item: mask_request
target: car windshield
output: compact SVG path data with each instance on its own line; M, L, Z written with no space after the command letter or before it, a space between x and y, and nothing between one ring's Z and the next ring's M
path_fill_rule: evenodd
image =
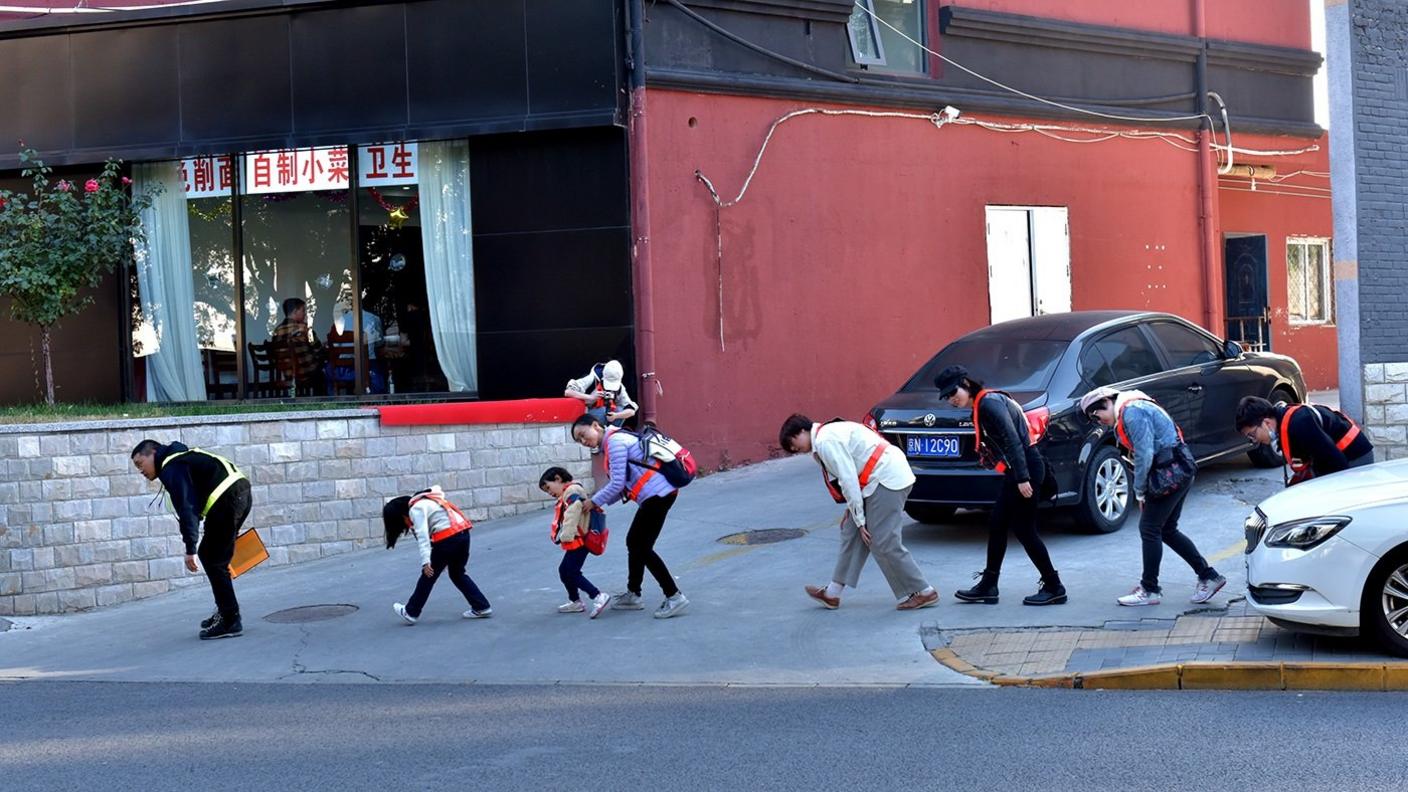
M1062 355L1069 345L1068 341L1045 339L995 339L988 337L959 339L946 347L923 367L901 389L905 392L934 391L934 378L945 368L952 365L965 365L973 378L982 382L986 388L1015 392L1044 391Z

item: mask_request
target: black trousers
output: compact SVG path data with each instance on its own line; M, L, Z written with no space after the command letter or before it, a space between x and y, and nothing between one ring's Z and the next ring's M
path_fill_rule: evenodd
M419 617L438 578L447 570L451 581L462 593L473 610L482 611L490 609L490 603L466 572L470 549L470 531L463 531L432 545L431 560L433 575L427 578L423 573L418 575L415 590L406 605L406 613L414 618Z
M1000 493L990 517L986 571L996 573L1000 571L1008 547L1009 533L1016 536L1034 565L1045 580L1054 581L1058 578L1046 547L1037 530L1037 521L1041 487L1046 474L1046 464L1043 457L1034 449L1028 448L1027 462L1034 497L1024 498L1018 490L1018 482L1010 469L1005 475Z
M251 488L248 481L243 479L236 482L218 499L204 519L202 537L198 547L197 555L209 581L218 612L228 620L238 617L240 613L229 569L234 552L235 540L251 509Z
M1163 498L1147 498L1141 511L1139 527L1142 545L1143 571L1140 583L1144 590L1151 593L1162 592L1158 581L1164 543L1174 550L1195 572L1199 580L1209 580L1217 577L1217 573L1201 555L1192 540L1178 530L1178 524L1184 503L1193 483L1192 479L1178 492Z
M569 601L578 601L579 593L585 593L588 597L593 599L601 593L583 574L582 569L590 553L587 547L583 546L569 551L565 551L559 567L560 578L566 589Z
M626 541L628 552L628 592L640 595L645 570L649 569L666 597L673 597L679 590L665 563L654 550L654 546L659 537L669 510L676 501L678 492L666 496L649 498L641 502L627 534Z

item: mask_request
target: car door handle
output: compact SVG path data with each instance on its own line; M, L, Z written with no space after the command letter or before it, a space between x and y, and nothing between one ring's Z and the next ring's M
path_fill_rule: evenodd
M1187 387L1187 391L1194 393L1201 393L1205 388L1200 384L1195 383Z

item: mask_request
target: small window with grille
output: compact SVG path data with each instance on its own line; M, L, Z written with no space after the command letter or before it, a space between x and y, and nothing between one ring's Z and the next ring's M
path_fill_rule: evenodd
M1334 324L1333 280L1331 276L1330 255L1330 240L1325 238L1289 237L1287 243L1288 312L1292 324Z

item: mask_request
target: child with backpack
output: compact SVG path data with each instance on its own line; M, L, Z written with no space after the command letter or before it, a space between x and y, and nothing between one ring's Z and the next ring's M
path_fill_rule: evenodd
M604 550L606 535L603 512L590 504L583 486L574 480L568 471L560 467L551 467L542 474L539 481L539 488L557 500L550 530L550 539L565 552L559 567L559 576L567 592L568 600L557 608L559 614L589 612L589 618L596 619L611 603L611 596L599 590L583 574L582 569L589 554L601 554ZM590 609L580 600L580 593L584 593L592 600Z
M387 549L393 549L398 539L407 533L414 534L419 547L422 573L407 604L393 603L393 611L408 625L416 624L430 593L441 573L448 569L450 579L466 598L471 608L463 613L465 619L483 619L493 615L490 603L465 571L469 559L471 521L452 503L446 499L442 489L437 485L412 495L394 498L384 505L383 516Z
M613 597L613 610L642 610L641 593L644 571L648 568L667 598L654 613L655 618L663 619L681 615L690 602L678 588L667 566L654 549L669 511L676 501L679 488L688 484L697 472L696 464L688 451L648 423L639 434L618 428L604 429L600 420L589 414L578 418L571 427L572 439L589 449L603 448L608 482L588 502L594 506L603 507L621 500L635 500L639 506L626 537L628 553L628 579L626 591Z

